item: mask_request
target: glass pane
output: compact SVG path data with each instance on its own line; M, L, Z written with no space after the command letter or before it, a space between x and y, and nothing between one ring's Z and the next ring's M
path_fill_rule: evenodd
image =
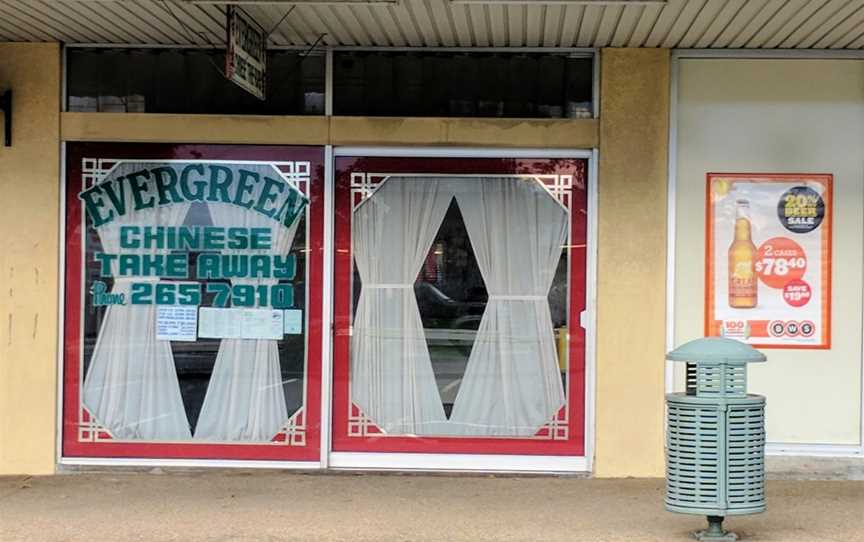
M567 250L569 246L569 211L534 177L450 177L396 176L387 178L353 212L351 232L355 270L353 287L354 311L351 344L350 394L352 403L385 435L532 437L557 416L567 400Z
M68 110L92 112L129 112L286 115L320 115L324 113L324 55L293 51L268 51L267 100L261 101L224 78L224 49L101 49L69 48L67 57Z
M334 114L339 115L546 118L583 118L592 116L593 59L585 57L576 57L560 54L366 51L354 52L336 52L334 56Z
M273 164L193 161L114 161L99 172L91 172L79 197L85 211L82 380L81 406L110 441L268 442L275 439L303 405L307 363L305 340L307 242L306 195Z

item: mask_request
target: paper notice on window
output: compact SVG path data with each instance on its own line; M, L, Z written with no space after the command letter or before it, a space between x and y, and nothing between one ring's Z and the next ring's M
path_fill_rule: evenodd
M242 309L242 338L247 339L281 339L283 336L283 315L281 310L257 309Z
M236 310L227 308L218 308L202 307L199 311L199 336L203 338L241 338L241 330L236 321Z
M193 342L197 340L197 320L198 312L197 307L191 306L157 306L157 315L156 328L157 340L180 341L188 341Z
M288 309L284 311L284 326L283 330L285 334L303 334L303 314L302 310L296 309Z
M234 339L268 339L277 340L283 338L283 315L281 310L258 309L220 308L201 307L199 321L199 336L205 338Z

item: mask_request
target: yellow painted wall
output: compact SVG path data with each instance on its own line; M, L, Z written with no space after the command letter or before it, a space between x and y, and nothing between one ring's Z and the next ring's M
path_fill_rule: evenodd
M59 177L60 159L59 146L60 62L59 44L0 44L0 90L13 89L13 147L0 147L0 227L0 474L24 473L41 474L54 472L56 435L55 429L58 321L58 271L59 255L58 232L60 214Z
M667 169L670 52L662 49L603 49L601 56L601 87L598 234L596 425L595 474L600 477L633 476L662 476L664 467L663 447L665 320Z
M86 113L68 112L61 115L62 139L72 141L91 141L225 143L366 146L430 145L556 148L594 148L598 141L598 122L593 119L560 120L514 119L418 118L274 116L154 114L150 113Z

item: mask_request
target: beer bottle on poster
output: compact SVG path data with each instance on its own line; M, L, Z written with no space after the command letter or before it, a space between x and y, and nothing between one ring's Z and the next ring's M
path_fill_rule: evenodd
M740 199L736 201L736 215L734 229L734 238L729 248L728 255L728 284L729 306L733 308L747 309L757 307L757 276L755 268L756 254L757 250L752 240L752 235L748 200Z

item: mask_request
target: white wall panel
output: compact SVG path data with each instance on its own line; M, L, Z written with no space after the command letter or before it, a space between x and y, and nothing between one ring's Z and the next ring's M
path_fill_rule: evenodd
M864 274L864 66L864 60L681 59L678 68L675 293L675 345L703 335L705 192L706 172L810 172L834 174L834 206L832 342L831 350L800 350L766 349L768 363L750 367L751 391L767 395L768 441L787 444L859 445L861 437L862 330L862 278Z

